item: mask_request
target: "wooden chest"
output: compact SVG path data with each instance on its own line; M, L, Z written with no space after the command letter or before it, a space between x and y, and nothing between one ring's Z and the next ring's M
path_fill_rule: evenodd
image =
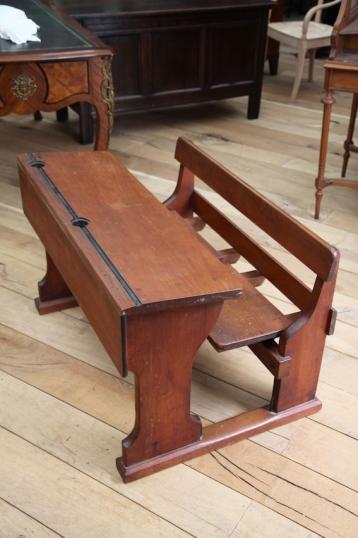
M101 3L93 1L57 0L56 4L73 16L87 28L93 31L114 49L113 73L115 93L115 114L249 95L248 118L257 118L259 113L268 13L272 4L271 0L169 0L105 0Z

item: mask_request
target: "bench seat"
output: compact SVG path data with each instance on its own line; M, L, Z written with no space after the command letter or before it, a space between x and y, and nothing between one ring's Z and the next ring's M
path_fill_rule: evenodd
M208 246L224 264L234 264L240 256L252 266L252 270L239 275L242 294L239 298L232 298L223 305L218 318L208 337L209 341L218 352L247 346L275 377L270 408L278 413L314 398L326 335L334 332L335 312L331 305L338 266L339 252L321 239L259 193L237 176L218 163L186 139L178 139L175 157L181 164L176 188L165 204L168 209L177 213L198 231L207 226L225 241L229 247L220 251ZM269 236L316 275L312 288L264 248L245 228L232 220L209 200L206 194L195 189L195 178L199 179L245 217ZM297 309L294 313L284 314L256 288L267 278Z
M241 286L243 291L242 295L237 299L229 300L225 302L218 320L208 339L215 349L219 352L239 347L251 345L277 336L292 323L292 316L283 314L267 299L246 279L242 275L242 282Z

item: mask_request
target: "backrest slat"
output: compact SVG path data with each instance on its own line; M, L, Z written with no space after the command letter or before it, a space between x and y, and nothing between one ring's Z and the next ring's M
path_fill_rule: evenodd
M230 172L186 139L179 138L177 143L175 156L177 160L231 204L301 261L317 275L324 280L329 280L332 274L332 268L337 257L337 251L327 243L291 217L248 185L237 176Z
M244 257L249 262L269 280L289 299L301 310L305 310L312 304L312 295L311 290L284 267L268 253L261 248L256 242L249 237L199 193L194 190L191 199L193 211L197 214L217 233L222 237Z

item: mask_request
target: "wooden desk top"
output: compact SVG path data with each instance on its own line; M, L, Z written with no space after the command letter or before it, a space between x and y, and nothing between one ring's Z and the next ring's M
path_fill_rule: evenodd
M107 152L88 153L38 153L34 157L47 163L41 170L30 165L31 156L25 154L19 158L20 168L25 172L25 182L29 181L50 210L53 217L73 242L100 268L102 282L116 299L121 310L142 307L152 310L158 309L173 302L187 304L208 302L238 296L241 291L241 278L231 267L221 263L200 240L190 226L160 203L113 155ZM82 228L70 224L71 218L84 217L89 220L89 224Z
M55 10L45 6L40 0L6 0L7 5L23 10L29 18L39 25L38 35L42 41L38 42L28 42L24 44L17 45L8 40L0 38L0 62L8 62L45 60L63 58L79 58L98 55L107 55L111 53L110 49L105 46L97 37L80 26L77 22Z

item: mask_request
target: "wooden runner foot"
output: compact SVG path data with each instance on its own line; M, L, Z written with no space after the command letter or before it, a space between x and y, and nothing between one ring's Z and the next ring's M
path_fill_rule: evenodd
M149 459L130 465L124 465L122 456L116 460L117 468L123 480L127 483L185 461L202 455L271 429L312 414L320 410L322 405L319 399L314 399L276 414L267 408L260 408L246 412L240 415L211 425L203 429L203 434L200 440L193 443Z

